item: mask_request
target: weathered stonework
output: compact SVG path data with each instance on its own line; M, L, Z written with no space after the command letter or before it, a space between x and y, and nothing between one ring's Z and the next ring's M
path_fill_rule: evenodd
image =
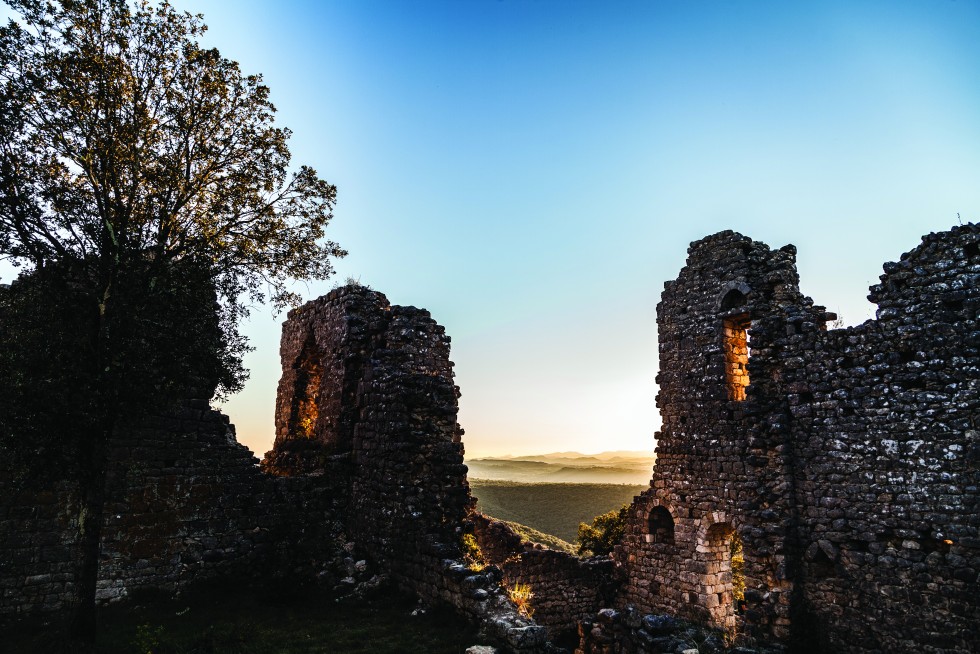
M343 507L346 467L336 467L336 474L323 478L277 478L262 474L250 452L236 442L227 417L208 408L206 400L191 401L170 415L133 428L133 433L116 443L108 475L108 496L103 534L98 598L106 602L125 598L143 587L175 591L194 581L224 575L254 576L260 570L275 575L325 576L340 579L333 566L344 537L333 518ZM78 503L69 484L63 482L17 481L5 476L0 482L3 501L0 512L0 615L42 613L66 609L74 588Z
M687 264L675 281L667 282L658 311L660 364L658 404L663 420L650 490L634 500L628 534L616 555L628 578L619 600L651 613L666 612L763 638L826 651L968 651L978 640L980 546L977 504L980 404L980 254L980 227L971 225L924 237L922 244L886 270L868 298L879 304L878 319L847 329L825 330L830 314L799 293L793 246L776 250L729 231L692 243ZM736 616L729 549L734 533L744 542L746 605Z
M591 618L597 611L613 602L619 585L615 573L613 561L607 557L583 558L524 541L507 524L475 512L471 517L477 542L486 561L500 569L505 587L512 588L517 585L529 585L535 596L531 599L534 621L548 628L550 637L555 638L574 634L580 622Z
M201 400L191 401L172 414L129 428L112 453L98 595L104 601L123 599L142 587L176 591L193 582L222 574L257 580L289 576L343 588L384 578L430 602L445 601L483 628L489 638L520 654L531 654L545 647L546 629L521 616L500 585L501 573L495 567L476 574L461 561L461 545L473 501L469 494L457 416L458 388L454 385L448 337L423 309L390 306L383 294L348 285L291 312L284 328L281 350L284 372L277 404L277 440L261 465L237 442L228 420ZM73 594L78 511L69 484L18 486L1 476L0 524L0 616L49 613L66 609Z
M520 616L500 585L500 575L496 568L474 573L462 561L461 545L473 501L469 493L457 415L459 390L454 384L448 336L426 311L410 307L390 306L383 294L350 285L292 311L284 327L281 351L284 373L278 392L276 445L263 462L264 469L280 475L319 475L330 457L349 455L351 467L347 510L343 517L345 532L369 561L401 587L429 601L446 601L484 628L488 635L516 652L536 652L545 644L545 629Z
M890 263L868 298L878 304L878 319L844 329L826 330L831 315L800 293L792 245L776 250L729 231L692 243L686 267L666 286L658 309L661 429L650 489L634 499L626 538L609 560L587 560L528 545L502 523L475 514L467 485L448 337L423 309L390 306L382 294L350 285L292 311L283 329L275 446L260 465L236 440L227 419L197 399L121 433L109 468L99 598L123 599L142 587L176 591L197 580L226 574L255 579L289 575L341 588L385 578L427 601L448 601L498 643L519 654L545 651L547 636L578 632L581 652L668 652L684 645L688 626L643 614L666 613L797 651L874 652L969 652L980 639L980 506L980 226L968 225L930 236L896 263ZM69 483L0 476L0 617L45 614L65 610L74 590L78 505ZM536 621L521 616L504 589L519 583L532 586ZM730 545L737 537L744 550L744 600L736 602ZM463 560L463 536L474 534L489 565L478 571Z
M359 287L346 287L291 311L283 329L281 352L284 373L279 386L276 417L277 435L274 449L265 457L264 469L279 475L321 474L322 462L338 454L349 454L353 468L346 525L349 534L372 559L384 562L406 575L418 551L442 547L442 558L458 558L463 521L471 504L463 461L462 432L456 421L458 389L454 384L448 337L423 309L390 306L383 294Z

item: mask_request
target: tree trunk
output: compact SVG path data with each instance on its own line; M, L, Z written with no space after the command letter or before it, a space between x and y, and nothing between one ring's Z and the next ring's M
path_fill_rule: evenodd
M94 651L97 638L97 614L96 597L106 494L109 443L114 434L118 409L118 369L113 363L114 312L113 291L117 269L112 265L105 267L106 272L98 305L99 317L97 330L93 334L95 341L95 377L97 381L92 399L95 410L90 434L82 439L83 444L81 452L79 534L75 601L70 622L70 637L72 650L80 653Z
M93 434L80 489L79 516L79 534L75 597L70 626L70 637L73 652L94 651L97 634L96 587L98 578L101 549L102 526L104 521L105 489L109 432L98 430L102 433Z

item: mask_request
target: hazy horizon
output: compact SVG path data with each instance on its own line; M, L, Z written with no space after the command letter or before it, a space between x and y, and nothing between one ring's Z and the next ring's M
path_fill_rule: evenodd
M595 452L567 451L541 452L530 452L514 454L510 453L500 453L490 454L479 457L466 457L469 458L499 458L508 457L512 458L517 457L540 457L566 455L572 454L585 457L596 457L601 455L620 454L618 453L647 456L655 454L652 448L648 450L603 450Z

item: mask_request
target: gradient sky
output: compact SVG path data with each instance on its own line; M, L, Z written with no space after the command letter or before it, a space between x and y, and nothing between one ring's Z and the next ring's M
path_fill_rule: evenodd
M203 13L210 29L205 42L241 63L245 73L263 72L283 124L292 128L294 163L311 165L340 189L330 236L350 251L334 279L300 288L313 299L349 276L385 293L393 303L426 307L451 335L468 456L569 450L652 449L659 422L655 406L657 358L655 310L664 281L677 277L690 241L723 229L734 229L774 247L796 243L803 291L853 325L874 315L865 295L886 262L915 247L921 235L980 218L980 2L572 2L461 0L450 2L289 2L174 0L177 7ZM244 329L257 349L245 360L253 375L245 390L225 405L243 442L260 454L272 447L280 319L259 306Z

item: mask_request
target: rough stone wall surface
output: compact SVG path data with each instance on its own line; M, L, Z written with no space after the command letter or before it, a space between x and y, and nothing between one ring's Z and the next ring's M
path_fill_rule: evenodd
M277 401L277 437L274 450L265 457L264 468L280 475L318 474L325 456L341 452L351 456L352 472L346 530L367 555L401 577L412 574L426 554L459 559L464 518L471 504L463 459L462 432L456 421L459 390L454 384L448 337L426 310L390 305L383 294L362 287L346 286L290 312L283 329L281 352L284 372Z
M100 598L113 600L140 586L175 589L202 578L235 574L250 576L260 570L270 571L272 576L288 575L314 576L332 566L343 537L336 524L347 505L345 492L348 463L341 457L328 467L334 474L305 479L281 479L261 473L251 452L236 441L227 417L210 409L204 401L193 402L157 428L142 428L117 451L108 484L117 499L106 507L107 516L100 573Z
M618 554L628 574L624 597L645 613L665 612L727 628L735 628L730 561L725 555L736 528L745 544L745 578L754 600L746 615L750 629L785 638L788 634L795 510L788 434L778 417L784 413L781 397L759 399L769 373L755 356L748 363L750 381L746 400L733 399L730 382L732 367L742 365L730 360L728 323L749 319L752 351L764 346L769 336L759 328L766 319L790 305L815 324L823 321L823 310L799 294L793 247L776 250L732 232L723 232L691 244L687 265L676 280L667 283L658 310L660 361L658 405L664 425L657 437L657 460L650 489L634 501L627 536ZM651 526L658 518L668 526L658 532Z
M278 388L275 417L276 437L273 450L266 454L262 466L278 475L319 474L319 461L329 454L352 451L355 427L360 418L358 398L359 387L368 364L367 357L385 328L391 308L382 294L352 287L342 292L337 290L289 312L283 327L280 349L282 373Z
M448 337L426 310L391 305L381 293L348 285L291 312L284 328L281 350L284 372L277 404L277 439L275 449L265 457L264 468L283 475L316 474L326 453L347 452L352 457L350 503L343 526L360 551L397 584L427 600L448 602L514 652L537 652L545 643L546 629L519 615L500 585L500 570L472 571L461 560L465 520L474 503L470 496L463 459L462 431L457 422L459 389L454 385ZM315 415L314 428L303 421ZM304 408L310 401L317 409Z
M0 615L22 614L58 611L66 608L66 599L74 584L75 572L74 555L78 531L71 529L73 517L69 499L72 489L68 484L60 483L39 487L33 484L26 485L14 484L9 478L0 478L0 562Z
M194 581L225 574L320 574L336 556L336 519L342 515L344 496L327 479L341 480L341 474L327 478L279 479L262 474L250 452L236 442L227 417L209 408L206 401L191 401L171 415L148 420L117 441L111 454L97 596L102 602L123 599L142 587L174 591ZM78 505L69 484L58 482L45 489L32 486L6 499L0 507L0 614L27 614L67 609L74 586Z
M618 587L618 580L614 572L614 562L608 557L584 558L550 549L524 541L507 524L475 512L471 517L474 527L474 534L486 561L500 569L504 585L510 589L518 585L528 585L534 594L530 601L535 622L548 628L551 636L556 637L573 633L581 620L588 619L600 609L613 603Z
M284 371L277 403L277 442L260 467L247 449L238 444L226 417L193 400L172 415L132 426L115 448L110 468L99 594L104 601L123 598L139 588L174 590L196 580L219 575L239 575L256 581L283 574L342 584L354 583L353 573L365 567L430 601L444 600L484 627L488 635L518 654L542 651L547 629L520 615L500 585L499 569L475 573L461 561L462 538L473 502L469 494L457 416L458 388L454 385L448 338L425 310L391 306L382 294L350 285L292 311L284 327L281 351ZM9 479L0 476L0 490L9 490L0 501L0 616L62 610L71 599L75 566L72 560L77 529L70 489L62 484L45 491L32 488L16 493Z
M529 583L537 595L538 618L558 632L613 600L629 616L663 612L803 649L855 652L906 651L969 652L980 639L980 513L977 501L980 482L980 226L968 225L930 236L896 263L890 263L869 297L879 308L876 320L845 329L825 330L830 315L799 292L794 247L773 249L731 231L692 243L686 267L665 288L659 308L661 429L650 489L635 498L625 539L611 562L590 562L513 542L504 530L472 518L447 335L424 310L390 305L384 295L359 287L341 288L290 313L281 347L284 371L277 403L276 444L259 469L249 452L235 442L226 418L193 400L172 415L135 426L115 448L109 479L100 597L110 601L142 588L172 589L215 574L329 576L363 555L378 572L426 599L450 602L515 652L535 652L543 648L546 628L519 615L499 584ZM72 594L77 510L68 485L26 486L0 475L0 616L61 610ZM477 572L461 561L462 536L471 527L494 564ZM731 544L737 537L744 550L744 600L736 607ZM594 645L632 652L631 645L606 640L612 629L598 630ZM647 628L625 625L639 652Z
M965 651L976 642L978 606L977 428L980 369L977 325L980 228L970 225L924 237L922 245L890 265L868 298L879 304L878 319L853 328L826 331L827 313L799 293L792 245L776 250L729 231L692 243L687 264L676 281L666 283L658 314L660 343L659 406L663 420L650 489L634 500L627 537L616 554L628 578L619 602L636 604L644 613L663 611L756 636L839 651ZM737 535L744 545L745 602L739 615L734 610L730 542ZM731 383L747 373L749 383L740 394ZM745 336L750 347L747 367L743 362Z
M535 594L531 601L535 621L548 628L553 636L574 632L579 622L592 616L601 608L612 603L617 587L614 575L614 562L610 559L585 559L566 553L543 548L527 550L520 555L501 564L505 586L513 587L518 584L528 584Z
M499 568L491 565L477 572L458 559L437 559L433 557L427 561L420 561L417 571L421 573L413 577L409 588L428 601L441 601L453 606L458 612L480 626L482 631L509 652L516 654L538 654L545 653L549 634L547 628L520 613L502 586L503 574Z
M754 646L749 648L728 641L723 631L690 624L669 615L640 614L634 607L629 606L621 610L603 609L592 618L581 622L578 629L579 643L574 654L676 654L680 652L722 654L781 654L786 650L779 646Z
M802 599L816 635L826 634L825 648L901 651L916 642L928 651L966 651L980 641L980 378L980 226L970 225L924 237L922 243L895 263L886 263L880 283L872 287L869 299L878 305L877 319L848 329L785 335L779 349L782 386L791 406L793 440L800 469L797 493L802 512Z
M473 533L485 561L494 565L499 565L508 559L519 555L534 546L525 540L504 522L474 511L468 518L473 526Z

